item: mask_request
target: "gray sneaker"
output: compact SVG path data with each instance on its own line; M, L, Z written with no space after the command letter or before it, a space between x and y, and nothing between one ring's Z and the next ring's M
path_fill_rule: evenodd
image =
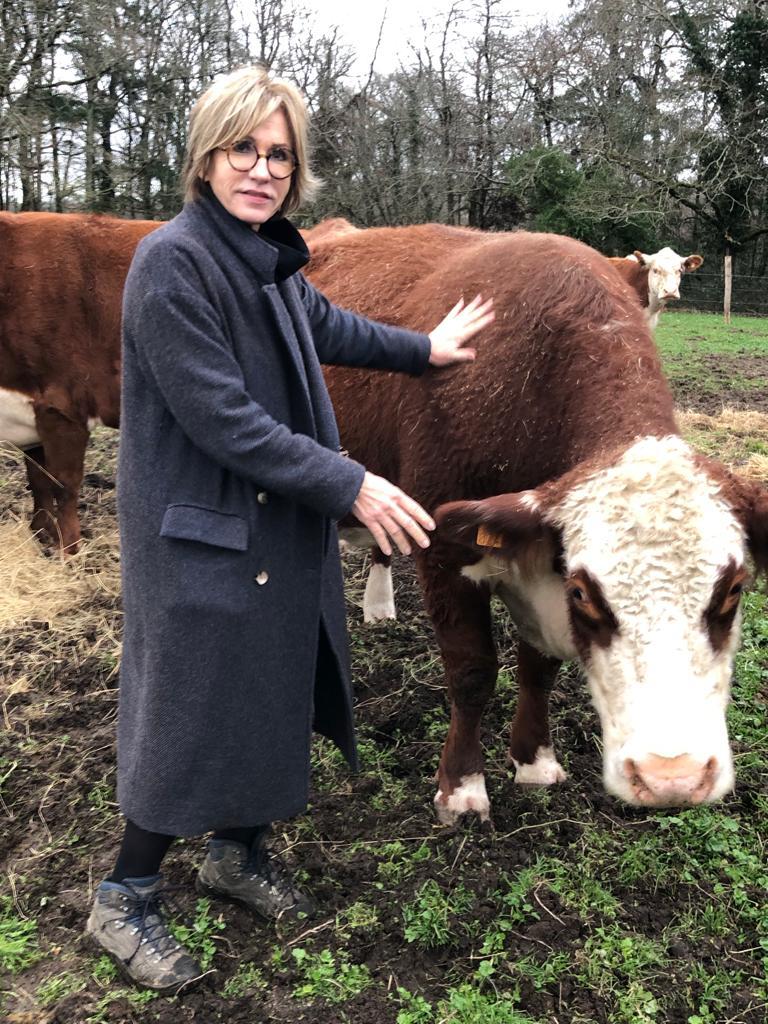
M270 919L298 919L312 916L316 910L310 899L295 886L285 867L277 856L262 845L252 852L243 844L234 841L211 839L208 845L208 854L198 874L196 884L197 890L202 894L240 904L263 917Z
M123 974L136 983L166 993L171 993L202 975L200 966L184 947L178 944L169 931L163 917L163 881L160 875L127 879L120 883L104 881L98 887L93 907L86 925L86 933L93 943L113 956Z

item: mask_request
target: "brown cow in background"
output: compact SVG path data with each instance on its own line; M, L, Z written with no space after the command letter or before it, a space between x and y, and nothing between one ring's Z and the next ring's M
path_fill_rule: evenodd
M69 553L77 551L80 537L77 503L83 475L83 460L91 427L98 422L115 428L119 423L120 379L120 324L122 291L130 262L139 239L159 226L159 222L122 220L94 215L40 213L0 214L0 441L22 448L34 505L32 525Z
M138 241L162 222L123 220L99 215L36 213L0 213L0 445L22 449L33 502L32 528L71 555L79 549L80 529L77 507L89 434L95 423L119 427L120 380L120 318L124 280ZM324 239L358 230L346 220L339 218L322 222L305 236Z

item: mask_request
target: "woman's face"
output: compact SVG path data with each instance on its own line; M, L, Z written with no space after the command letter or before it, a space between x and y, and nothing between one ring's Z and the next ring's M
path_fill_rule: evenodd
M251 225L255 231L279 210L286 198L290 189L292 177L277 179L270 176L266 159L259 158L250 171L237 171L230 165L226 151L216 150L206 179L220 203L235 217ZM253 142L259 154L267 154L274 147L293 148L292 135L283 109L278 109L261 123L249 137Z

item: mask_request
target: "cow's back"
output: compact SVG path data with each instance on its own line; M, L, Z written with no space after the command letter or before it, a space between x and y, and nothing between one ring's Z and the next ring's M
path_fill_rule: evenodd
M496 322L478 340L476 362L428 372L422 379L334 368L326 372L345 447L371 469L390 476L428 505L461 495L478 496L531 487L560 474L601 445L608 449L635 435L674 431L671 396L661 373L658 355L636 300L603 256L575 240L553 235L514 233L489 234L435 225L362 231L316 246L308 277L336 303L372 317L423 331L432 330L461 294L468 300L478 292L495 298Z
M53 400L73 401L89 415L117 426L118 416L121 295L125 277L137 243L148 232L160 226L158 222L123 220L95 215L39 213L0 214L0 385L36 397L49 392Z

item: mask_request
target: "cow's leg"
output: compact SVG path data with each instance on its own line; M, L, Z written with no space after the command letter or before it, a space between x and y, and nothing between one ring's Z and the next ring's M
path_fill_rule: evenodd
M35 410L36 425L45 453L45 467L51 478L51 485L56 503L56 535L62 550L69 555L79 550L80 532L77 504L83 477L84 457L89 435L86 424L69 418L51 406L37 406Z
M466 812L476 812L482 821L489 819L490 807L485 785L483 757L480 742L480 730L483 711L493 692L498 668L495 645L492 637L489 588L484 584L478 586L453 572L449 576L433 564L420 567L426 606L434 625L443 660L451 705L451 720L438 771L438 790L434 801L438 817L442 823L453 823Z
M48 538L58 543L58 530L56 521L55 500L54 496L55 484L46 470L44 449L41 445L24 451L27 477L29 486L33 499L33 513L30 526L33 532L41 534L41 538Z
M391 557L383 554L378 547L374 546L371 550L372 562L365 590L363 605L364 623L371 623L396 618L391 568Z
M517 707L511 730L509 755L516 768L515 782L522 784L539 785L550 785L564 780L567 776L555 757L550 734L548 711L549 694L562 661L544 655L521 639L518 646L518 681L519 693Z

